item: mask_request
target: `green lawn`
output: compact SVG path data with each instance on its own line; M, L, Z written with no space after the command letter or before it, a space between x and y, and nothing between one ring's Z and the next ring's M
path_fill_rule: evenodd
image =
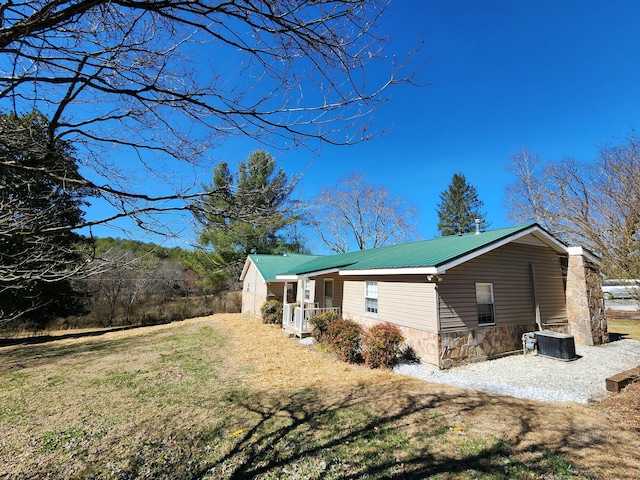
M633 339L640 341L640 321L636 320L630 320L611 318L607 318L608 327L608 331L613 334L621 335L623 339L624 338L628 338Z
M400 393L396 384L382 385L363 384L352 388L254 388L251 379L255 371L232 350L231 334L219 324L203 322L123 333L112 337L0 349L0 478L175 478L196 479L285 478L318 479L368 478L503 479L558 479L591 478L588 465L575 466L571 455L582 455L583 438L593 438L595 444L608 441L609 433L597 433L598 426L581 425L581 449L571 437L577 416L546 440L538 437L547 433L537 427L545 413L529 403L430 388L407 380L408 390ZM596 416L599 411L578 407L570 415ZM610 448L622 448L626 441L615 439ZM315 353L318 362L329 362L322 353ZM557 413L563 420L568 413L561 409Z

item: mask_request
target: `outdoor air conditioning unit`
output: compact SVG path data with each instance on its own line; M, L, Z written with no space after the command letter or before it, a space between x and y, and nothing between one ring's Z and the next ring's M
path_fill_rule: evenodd
M537 343L538 355L549 357L565 361L575 360L577 357L575 351L575 343L574 336L567 334L550 331L541 331L535 332Z

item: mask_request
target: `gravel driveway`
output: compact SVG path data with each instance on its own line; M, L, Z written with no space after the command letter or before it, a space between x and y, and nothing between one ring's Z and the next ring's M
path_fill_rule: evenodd
M615 374L640 366L640 341L628 339L624 339L602 346L593 347L576 345L577 360L567 362L539 356L530 353L526 355L515 355L494 360L458 367L443 371L437 371L434 367L418 364L401 364L394 369L397 373L412 376L430 382L507 395L520 398L550 402L576 402L585 404L593 400L598 400L607 394L605 379Z

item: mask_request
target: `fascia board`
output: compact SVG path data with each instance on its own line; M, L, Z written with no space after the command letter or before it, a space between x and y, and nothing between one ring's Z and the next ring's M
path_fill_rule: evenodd
M587 258L588 261L597 265L601 265L602 260L583 248L584 247L568 247L568 251L569 255L581 255Z
M276 280L285 281L293 281L297 280L301 278L299 275L276 275Z
M253 262L249 256L248 256L243 267L243 269L239 278L242 282L243 281L247 273L250 266Z
M453 260L438 267L438 269L442 269L447 270L469 261L479 256L501 247L516 240L532 233L537 233L541 235L549 246L557 250L558 252L567 253L567 247L563 244L536 226L532 227L509 236L489 245L485 247Z
M319 271L309 272L303 274L299 274L300 278L310 278L318 276L325 275L338 272L341 271L337 268L330 268L332 269L328 269Z
M287 280L292 280L305 279L328 274L339 272L339 269L335 268L331 268L333 269L329 269L323 270L297 274L293 275L276 275L276 279Z
M393 268L370 269L354 270L341 270L339 273L340 276L360 276L383 275L406 275L411 274L426 275L443 274L447 271L437 267L428 266L430 267L415 267Z

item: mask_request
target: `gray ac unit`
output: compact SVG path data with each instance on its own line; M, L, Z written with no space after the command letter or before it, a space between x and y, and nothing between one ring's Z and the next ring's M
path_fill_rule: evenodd
M538 354L544 356L566 361L575 360L577 357L575 351L575 343L574 336L567 334L550 331L538 331L536 335Z

